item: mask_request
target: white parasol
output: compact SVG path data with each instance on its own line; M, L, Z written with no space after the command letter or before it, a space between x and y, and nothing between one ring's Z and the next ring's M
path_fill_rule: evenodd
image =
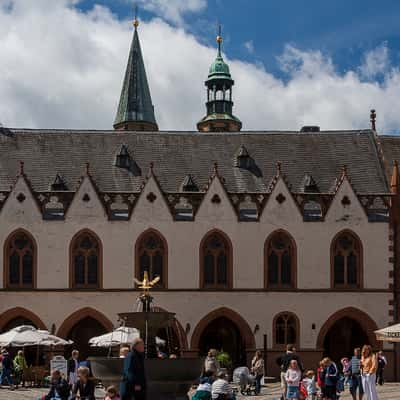
M12 347L37 346L55 346L60 345L65 346L73 343L72 341L63 339L51 334L45 330L39 330L32 326L28 325L22 325L0 335L0 346L5 347Z
M109 333L100 336L94 337L89 340L89 344L93 347L107 347L105 348L116 346L123 344L128 344L133 343L134 340L140 337L140 333L138 329L129 327L122 326ZM165 341L157 337L156 338L156 344L160 346L165 345Z
M376 331L374 332L376 336L377 340L381 341L394 342L400 342L400 324L396 324Z

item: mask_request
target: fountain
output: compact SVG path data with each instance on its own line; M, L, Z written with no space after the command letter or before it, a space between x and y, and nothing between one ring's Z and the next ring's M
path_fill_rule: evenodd
M142 307L142 311L121 313L117 314L127 327L138 328L145 343L145 366L147 378L147 400L188 400L187 394L191 386L201 374L203 360L199 358L157 359L156 336L160 329L170 327L174 320L175 314L170 312L156 311L152 308L153 298L150 294L150 289L159 281L158 277L150 281L145 271L143 281L135 280L142 292L139 298ZM118 387L121 380L123 368L123 359L115 357L92 357L90 360L94 376L103 382L103 386L114 385Z

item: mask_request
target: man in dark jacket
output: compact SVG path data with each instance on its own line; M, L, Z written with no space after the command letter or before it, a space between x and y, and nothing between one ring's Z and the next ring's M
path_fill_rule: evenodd
M124 360L124 364L123 377L120 388L121 400L145 400L146 386L146 381L144 365L144 354L145 348L143 340L138 338L133 342L133 350L128 354Z
M285 376L290 364L291 360L296 360L299 367L302 373L304 370L301 361L299 357L296 353L296 347L292 344L288 344L286 347L286 352L283 356L278 357L277 362L280 367L281 371L281 379L282 399L285 399L286 397L287 384Z
M68 400L70 395L70 387L67 381L63 379L59 370L53 370L51 374L51 380L49 393L42 399L47 400L52 400L56 398L60 398L60 400Z
M79 355L79 351L77 350L73 350L70 358L67 363L67 378L68 380L70 385L74 385L77 381L77 371L80 365Z

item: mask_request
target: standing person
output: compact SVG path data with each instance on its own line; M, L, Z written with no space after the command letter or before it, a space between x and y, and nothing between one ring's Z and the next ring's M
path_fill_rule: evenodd
M378 400L376 389L376 381L377 361L377 357L373 354L371 346L365 344L362 349L361 356L362 383L365 395L367 400Z
M309 400L315 400L317 397L317 389L316 382L315 373L313 370L309 370L310 371L307 371L304 380L303 378L303 382L307 390L308 397L306 398Z
M317 370L317 383L320 390L320 395L321 399L325 399L325 385L324 381L325 377L324 369L324 365L322 361L320 361L319 364L319 366Z
M12 376L13 369L13 365L12 360L7 350L3 350L2 353L2 370L0 376L0 385L4 385L6 380L8 385L10 385L11 390L14 390L14 384Z
M144 400L146 391L146 382L144 362L144 356L145 346L143 340L138 338L133 341L132 351L125 357L124 362L123 377L121 383L120 390L121 400Z
M67 376L69 384L73 386L77 381L77 373L79 366L80 361L79 358L79 351L77 350L73 350L71 354L71 358L68 360L67 365Z
M208 372L210 371L212 372L214 377L216 377L218 372L220 368L220 365L217 359L217 353L218 353L216 349L210 349L204 363L204 372Z
M342 372L344 377L344 386L348 385L350 380L350 375L349 370L351 366L350 361L347 357L345 357L341 359L342 368Z
M384 384L384 375L383 377L384 370L387 364L387 361L385 356L384 356L382 351L379 351L377 355L377 365L376 382L377 384L382 385Z
M217 374L217 378L212 385L211 392L212 390L212 400L230 400L235 398L233 392L233 391L227 380L226 375L225 373L221 371Z
M64 400L68 400L70 396L70 387L67 381L63 379L59 370L51 370L51 376L50 389L47 395L45 395L41 400L51 400L55 399Z
M350 374L350 392L352 396L353 400L357 400L357 391L358 389L359 400L363 400L364 391L362 383L361 374L361 348L354 348L354 355L350 361L350 365L348 370Z
M293 359L291 360L288 368L285 374L285 380L287 384L287 388L286 397L287 400L295 400L299 399L300 389L300 383L302 374L297 361Z
M24 377L24 371L28 368L24 353L22 350L19 350L13 361L15 375L17 382L17 386L20 382L23 386L25 386Z
M328 357L327 357L322 360L324 368L324 393L327 400L337 400L337 391L336 389L339 376L339 372L337 367L335 363Z
M285 377L287 371L292 360L296 360L299 367L302 372L303 368L299 356L295 353L297 348L292 344L288 344L286 347L286 353L280 357L278 357L277 362L280 367L281 371L280 377L281 379L281 384L282 394L281 399L286 399L287 383Z
M81 366L83 367L79 367L77 371L78 379L73 387L72 392L72 400L95 400L95 386L94 381L89 379L90 371L88 367Z
M255 377L256 382L255 380L256 385L255 392L256 395L259 395L261 391L261 380L264 375L265 371L264 370L264 361L262 357L261 351L256 351L255 355L251 363L251 370Z

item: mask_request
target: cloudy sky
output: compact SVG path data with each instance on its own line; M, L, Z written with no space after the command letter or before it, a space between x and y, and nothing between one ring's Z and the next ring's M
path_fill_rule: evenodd
M234 90L235 114L243 121L243 130L297 130L304 124L320 125L322 129L356 129L369 127L369 109L376 108L378 116L378 130L383 133L400 133L400 30L398 26L399 0L337 0L333 2L312 0L138 0L140 10L140 37L158 123L162 130L194 130L197 122L205 112L205 80L208 68L215 56L215 32L217 21L222 22L224 34L224 56L230 64L235 84ZM132 0L0 0L0 123L10 127L47 128L108 129L112 127L132 36Z

